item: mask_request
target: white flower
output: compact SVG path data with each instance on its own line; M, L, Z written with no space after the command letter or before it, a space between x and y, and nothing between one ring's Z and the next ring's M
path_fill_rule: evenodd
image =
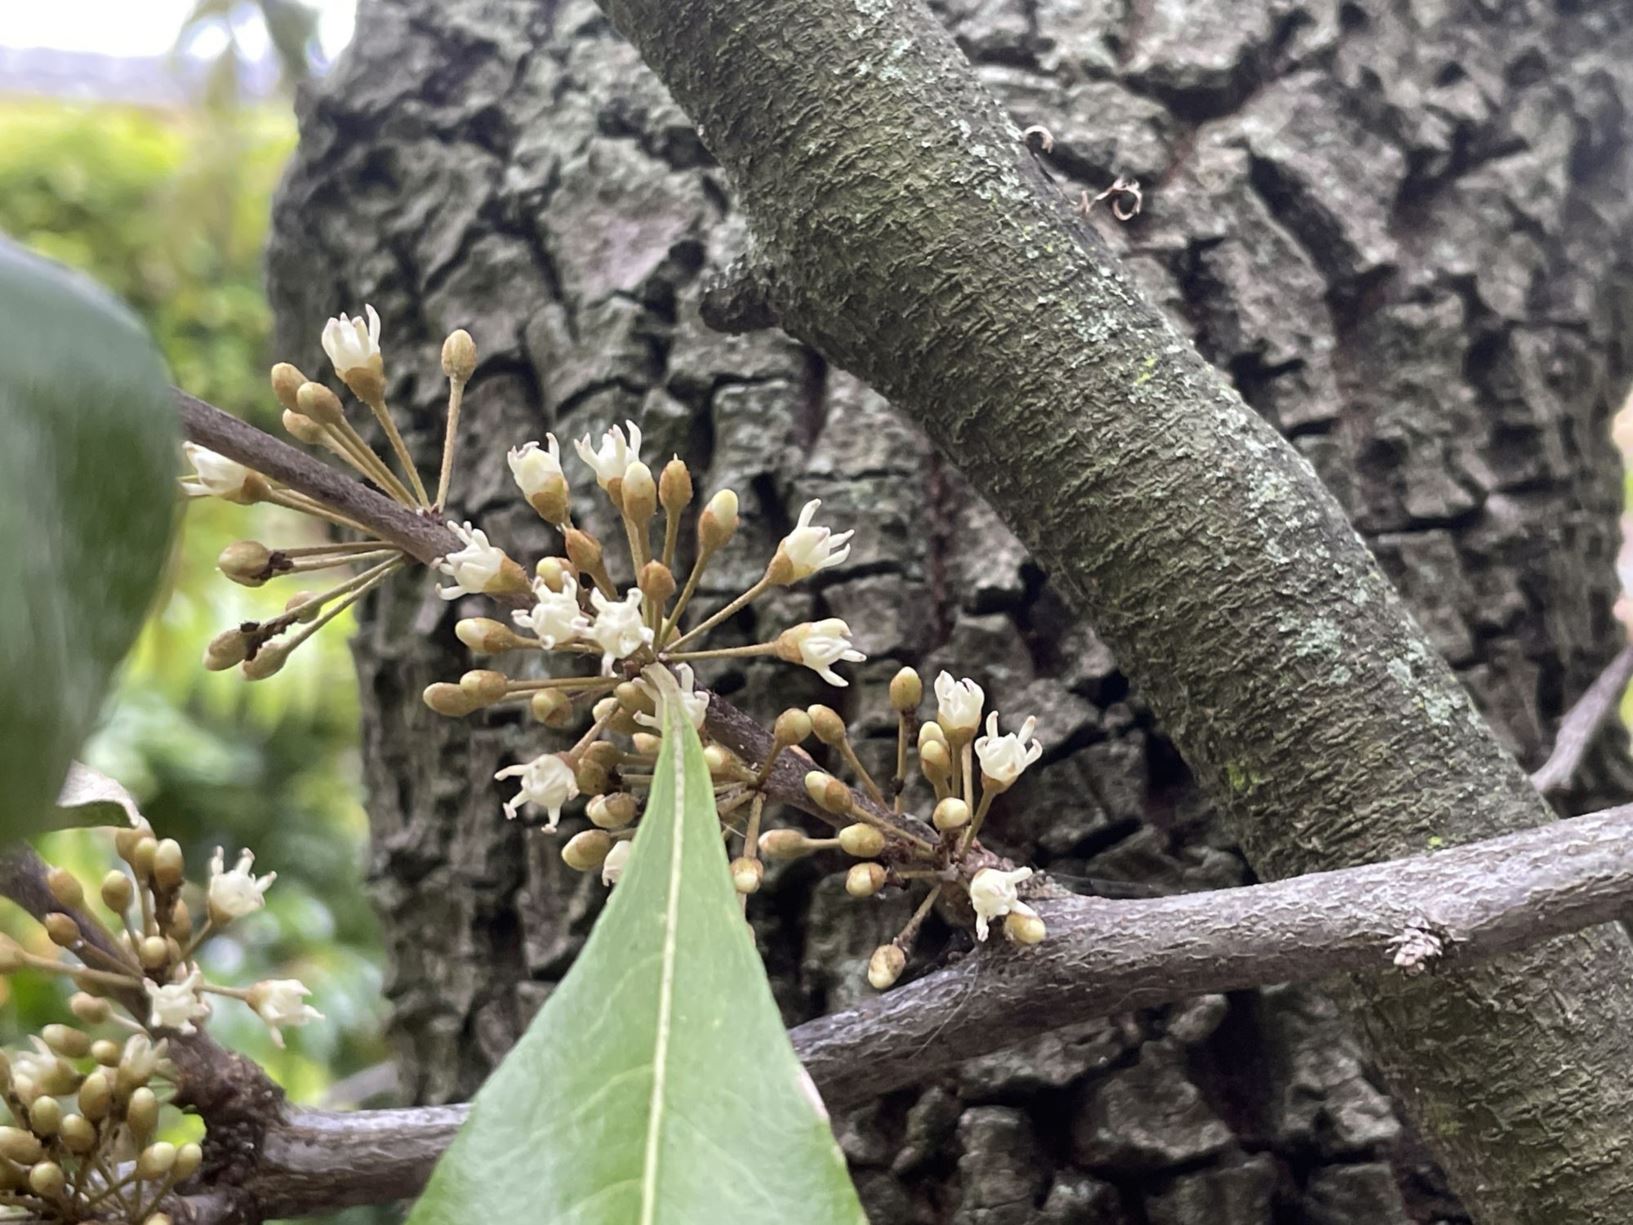
M628 433L627 441L623 427L613 426L604 433L599 450L592 445L593 435L588 434L574 443L578 454L595 472L598 484L605 490L613 479L623 480L629 464L638 461L642 437L639 427L632 421L626 421Z
M558 825L562 808L580 793L573 769L559 754L544 754L527 763L504 768L493 777L497 780L518 776L521 780L521 788L517 795L503 806L507 817L514 820L523 804L533 804L547 811L547 828L553 832Z
M186 1036L197 1031L193 1022L208 1016L210 1008L197 990L203 975L196 968L184 979L179 982L163 985L147 980L142 984L150 999L149 1028L171 1028Z
M454 587L438 587L438 593L444 601L486 591L497 577L505 559L504 551L490 543L485 533L467 522L461 526L449 520L447 527L466 546L434 562L437 569L454 580Z
M590 626L590 622L583 614L578 602L576 584L567 585L561 592L553 591L543 579L534 579L533 586L536 601L531 609L513 611L512 616L515 625L532 630L546 650L578 639Z
M601 878L604 886L611 887L619 881L632 849L632 841L626 839L617 841L603 860Z
M1030 915L1036 913L1018 899L1016 884L1033 876L1032 868L1023 867L1008 872L991 868L982 869L975 874L970 883L969 895L977 916L976 926L978 938L984 942L989 936L989 922L1012 912Z
M838 662L864 662L867 656L854 648L850 640L851 631L844 620L836 617L793 626L778 637L779 657L798 663L814 671L828 683L837 687L848 687L848 682L833 671L832 665Z
M695 675L689 664L681 663L674 666L673 670L677 680L682 711L694 728L701 729L709 707L708 694L695 692ZM662 697L657 688L642 676L635 682L640 689L651 697L659 713L653 716L640 711L635 714L635 721L640 724L661 729Z
M546 434L547 449L542 449L536 441L529 441L520 448L513 448L507 454L507 460L516 484L527 498L531 498L557 479L565 479L560 462L559 445L553 434Z
M343 376L354 368L368 368L372 362L380 359L379 341L381 330L380 318L372 305L365 305L366 322L363 317L351 318L344 314L328 319L322 333L322 345L337 373Z
M312 993L305 985L295 979L262 980L251 986L246 993L246 1000L262 1020L269 1026L274 1043L280 1048L285 1046L281 1026L302 1026L314 1019L323 1019L323 1014L303 1000Z
M987 723L987 734L976 739L973 746L985 778L1005 789L1012 784L1026 767L1036 762L1042 755L1041 743L1033 737L1037 722L1035 717L1027 717L1018 733L1000 735L998 728L998 712L989 712Z
M806 503L800 513L795 528L780 542L779 551L792 565L792 572L787 582L797 581L821 570L842 563L851 551L847 543L854 534L854 529L834 536L826 526L813 525L811 521L821 502L815 499Z
M247 849L242 850L238 863L231 871L224 871L225 859L224 848L218 847L210 863L210 876L207 891L207 904L212 916L218 915L227 921L241 918L264 906L264 894L277 877L275 871L256 878L251 871L254 860L254 853Z
M934 689L938 702L937 721L946 732L971 733L979 727L984 695L983 689L968 677L957 681L945 670L936 677Z
M184 491L191 497L216 496L231 498L242 493L253 474L246 466L188 441L183 444L184 453L194 469L194 475L181 481Z
M591 591L591 602L597 612L588 633L589 637L603 650L602 669L603 675L610 675L613 661L627 656L654 639L654 631L642 621L643 593L637 588L631 588L622 601L610 600L598 590Z

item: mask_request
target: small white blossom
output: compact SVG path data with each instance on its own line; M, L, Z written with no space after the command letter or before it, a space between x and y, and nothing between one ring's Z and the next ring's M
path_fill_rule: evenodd
M494 775L496 781L518 776L521 780L521 788L517 795L503 806L507 818L515 819L523 805L532 804L547 811L547 829L554 831L558 825L562 808L580 793L573 769L559 754L544 754L527 763L504 768Z
M1031 868L1023 867L1010 871L988 868L978 871L970 882L969 895L977 917L976 923L978 939L984 941L988 938L990 921L1013 912L1030 915L1036 913L1018 898L1016 885L1034 875Z
M144 981L143 986L150 999L150 1013L148 1024L150 1028L171 1028L186 1036L197 1031L194 1022L207 1016L211 1009L198 990L202 977L201 971L196 969L180 982L161 985L149 980Z
M531 609L513 611L512 616L515 625L532 630L546 650L580 638L591 625L578 604L576 584L569 584L561 592L553 591L543 579L534 579L533 588L536 602Z
M804 504L795 527L781 542L779 550L792 565L793 571L789 581L797 581L821 570L842 563L850 553L848 542L854 534L854 529L835 535L825 526L813 525L811 521L821 502L814 499Z
M610 676L613 661L625 657L654 640L654 631L642 621L643 593L637 588L630 588L623 600L610 600L598 590L593 590L590 596L596 615L587 635L603 650L602 673Z
M543 449L536 441L529 441L520 448L513 448L507 454L507 460L516 484L527 498L531 498L557 479L565 479L560 462L559 445L553 434L546 434L547 449Z
M938 702L937 721L946 732L971 733L979 727L984 697L983 689L968 677L957 681L945 670L936 677L934 689Z
M603 860L601 878L604 886L610 887L618 883L631 852L633 842L627 839L617 841Z
M272 1040L281 1049L285 1044L281 1028L302 1026L314 1019L323 1019L323 1014L303 1000L312 993L303 983L294 979L277 979L258 982L251 986L246 993L246 1000L257 1014L270 1028Z
M584 462L594 470L599 486L605 490L613 479L622 480L630 464L638 461L642 437L639 427L632 421L626 421L628 432L627 440L623 427L612 426L604 434L598 450L593 444L593 435L588 434L575 442L575 449Z
M211 861L207 897L209 911L229 921L244 917L265 905L264 894L277 877L275 871L256 878L251 870L254 860L254 853L247 849L242 850L238 863L231 871L225 871L225 848L218 847Z
M1042 754L1041 742L1033 738L1037 722L1035 717L1027 717L1018 733L1000 734L998 727L998 712L989 712L987 723L987 734L975 740L974 748L983 776L1005 789L1016 780L1024 769L1038 760Z
M449 521L446 526L463 543L464 547L436 561L436 569L454 580L454 587L438 587L438 593L443 600L451 600L464 595L481 593L488 590L499 574L505 558L504 551L490 543L484 531L475 528L468 522L462 525Z
M673 670L677 680L682 711L694 728L701 729L709 707L708 693L695 692L695 675L689 664L681 663L674 666ZM639 711L634 716L637 723L661 729L662 697L656 686L641 676L635 682L640 689L651 697L659 713L653 716Z
M344 314L328 319L322 333L322 347L330 359L337 373L343 376L354 368L368 368L371 362L380 358L379 342L381 331L380 317L371 305L365 305L366 320L362 317L352 318Z
M819 621L802 624L785 632L785 637L797 650L799 663L815 672L829 684L838 687L848 687L848 682L832 670L832 665L838 662L858 663L866 660L865 654L854 648L851 641L851 630L844 620L837 618L827 618Z
M181 481L184 491L191 497L216 496L231 498L242 493L253 474L246 466L191 442L183 443L184 453L194 469L194 475Z

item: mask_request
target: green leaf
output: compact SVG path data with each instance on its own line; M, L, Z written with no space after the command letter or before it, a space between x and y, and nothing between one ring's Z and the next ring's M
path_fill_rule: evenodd
M130 647L157 586L174 514L178 431L165 368L145 333L129 312L93 283L0 239L0 543L6 562L0 594L0 844L54 824L53 804L71 759L97 717L111 672Z
M56 802L56 814L49 824L54 829L82 827L137 826L142 820L137 803L128 790L115 780L78 761L73 761L70 765Z
M473 1221L593 1225L852 1225L865 1220L831 1131L787 1038L729 875L702 746L676 700L665 700L665 733L651 796L623 876L577 962L473 1103L472 1112L410 1217L410 1225L465 1225Z

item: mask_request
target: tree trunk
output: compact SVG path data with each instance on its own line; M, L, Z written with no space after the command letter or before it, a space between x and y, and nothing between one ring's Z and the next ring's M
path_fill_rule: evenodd
M1629 204L1625 124L1633 36L1620 13L1452 3L1408 16L1392 5L968 0L944 11L959 42L1020 124L1045 123L1057 139L1049 165L1071 194L1127 174L1145 183L1146 213L1122 227L1096 208L1098 228L1180 328L1317 467L1488 718L1528 764L1541 761L1555 720L1619 646L1610 613L1620 482L1606 420L1627 376ZM315 373L322 317L370 301L382 312L395 403L415 414L410 441L431 469L438 446L441 335L466 325L483 350L451 505L529 559L558 545L513 494L502 450L552 429L563 438L634 416L661 457L673 451L744 496L747 537L712 594L728 594L812 496L834 524L859 527L856 552L815 596L787 596L767 614L846 616L872 659L845 695L847 713L876 712L899 660L974 674L1004 710L1039 715L1047 756L990 825L996 846L1061 874L1217 886L1246 879L1242 860L1138 694L985 503L877 395L779 334L717 336L697 316L702 284L743 250L743 222L690 122L589 3L364 2L353 50L303 106L301 148L278 203L270 270L283 354ZM1335 1224L1458 1217L1328 1000L1307 990L1274 990L1114 1018L969 1064L956 1076L850 1114L840 1130L875 1221L1257 1223L1276 1213ZM418 691L469 666L450 629L456 612L406 581L370 605L357 642L375 855L372 878L391 953L395 1027L411 1097L436 1102L469 1096L570 962L599 906L599 885L564 869L551 838L503 822L492 772L542 743L537 729L499 719L457 724L431 716ZM787 1018L813 1017L857 997L865 955L901 921L900 905L857 906L809 860L784 872L752 910ZM762 715L821 695L785 667L750 665L717 680ZM1618 748L1603 745L1576 800L1623 799L1629 776Z

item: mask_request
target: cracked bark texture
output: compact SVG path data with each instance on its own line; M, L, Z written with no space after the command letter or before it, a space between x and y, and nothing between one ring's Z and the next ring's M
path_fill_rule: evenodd
M1101 231L1187 335L1316 466L1500 734L1530 766L1542 761L1556 720L1620 645L1610 614L1620 488L1607 417L1627 378L1630 315L1626 140L1633 31L1610 5L1206 3L1201 0L955 0L942 8L961 45L1021 125L1046 123L1058 141L1048 165L1070 194L1127 173L1146 185L1147 213ZM738 590L806 499L821 496L829 522L861 528L851 560L812 593L782 595L734 628L744 637L811 613L847 617L873 659L839 698L788 668L757 665L717 674L719 687L761 713L820 698L842 706L882 748L886 682L900 660L974 674L1005 711L1039 714L1047 757L994 814L992 842L1060 874L1209 887L1244 880L1245 865L1107 648L1074 620L1015 538L881 398L778 333L720 337L697 319L702 284L743 249L742 223L690 123L590 3L364 1L355 47L302 106L302 144L277 206L270 271L283 355L317 371L321 318L370 300L382 313L394 395L428 471L439 448L441 336L466 325L482 351L452 505L529 559L556 544L512 493L504 447L634 416L660 457L677 450L700 468L700 491L731 485L744 495L746 530L709 594ZM839 1130L874 1221L1113 1223L1385 1222L1463 1219L1325 997L1283 988L1107 1019L967 1064L958 1074L845 1115ZM450 630L459 614L407 581L370 604L357 643L374 850L371 878L391 949L394 1025L410 1095L421 1102L468 1097L569 964L598 908L600 887L561 866L553 840L500 821L493 771L543 742L525 724L437 720L417 700L421 687L470 666ZM804 1020L855 998L866 953L906 917L901 901L856 905L816 861L786 868L751 910L787 1017ZM1624 799L1629 772L1607 740L1572 803ZM925 953L960 953L959 938L933 931Z

